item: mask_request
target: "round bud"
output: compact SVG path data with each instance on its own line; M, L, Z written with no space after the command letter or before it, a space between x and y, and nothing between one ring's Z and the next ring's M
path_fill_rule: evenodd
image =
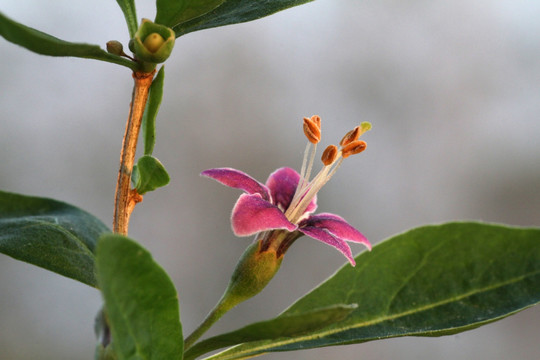
M175 34L173 30L163 25L156 24L147 19L143 19L141 24L134 37L130 42L129 47L134 52L136 59L140 62L146 63L147 72L156 67L155 64L164 62L170 55L174 46L175 38Z
M106 45L107 52L108 52L115 55L122 56L124 53L123 49L123 45L118 41L114 40L112 40L106 43Z
M161 35L155 32L150 34L144 39L143 43L147 50L148 50L152 53L155 53L161 46L165 41Z

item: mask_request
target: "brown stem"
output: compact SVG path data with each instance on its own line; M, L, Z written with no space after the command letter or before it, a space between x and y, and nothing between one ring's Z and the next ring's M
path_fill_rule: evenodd
M122 146L115 198L115 204L113 224L113 232L127 236L130 216L136 204L142 201L142 197L135 189L131 189L131 178L139 132L141 125L144 110L155 71L149 73L133 72L134 85L131 104Z

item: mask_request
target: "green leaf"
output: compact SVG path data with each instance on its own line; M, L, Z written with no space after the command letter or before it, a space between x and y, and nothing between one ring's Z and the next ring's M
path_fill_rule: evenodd
M239 23L255 20L292 7L300 5L313 1L314 0L261 0L257 1L247 0L225 0L222 5L203 15L178 24L174 24L173 29L178 37L193 31Z
M133 171L132 180L134 183L138 193L142 195L147 192L151 191L169 184L170 178L166 170L160 161L154 157L149 155L145 155L139 159Z
M201 355L220 348L247 342L270 339L274 339L294 336L311 332L341 321L345 319L358 306L355 304L351 305L336 305L299 314L283 315L271 320L255 323L235 331L210 338L196 344L185 353L184 360L191 360Z
M130 38L133 38L136 31L138 27L137 20L136 9L135 5L134 0L116 0L121 9L124 14L125 19L128 27Z
M138 65L131 61L120 56L111 54L101 48L97 45L93 45L81 43L75 43L62 40L50 35L16 22L8 18L0 12L0 35L11 42L24 47L33 52L44 55L55 56L69 56L93 59L114 63L136 70Z
M120 360L142 359L149 360L169 360L182 359L183 347L182 329L180 324L178 300L175 288L167 274L152 258L148 251L128 238L120 235L112 234L102 235L99 240L96 253L97 274L98 280L105 302L105 306L111 329L114 349Z
M238 346L211 357L211 359L242 359L266 352L294 350L326 346L357 343L379 339L410 335L419 336L438 336L452 334L471 329L508 316L540 302L540 229L515 228L477 223L449 223L441 225L421 227L396 236L374 247L372 252L364 252L356 258L357 264L356 268L346 265L328 280L296 302L284 314L288 315L304 313L312 309L339 303L358 303L359 307L343 322L312 333L283 340L255 342Z
M214 9L227 0L156 0L156 6L157 10L155 22L170 27L177 25L198 17Z
M164 66L162 66L151 84L150 91L146 107L143 115L142 124L142 129L144 141L144 155L152 155L155 143L155 123L157 115L163 96L164 72Z
M92 286L96 286L94 263L95 258L93 254L97 240L101 234L110 232L102 222L90 214L71 205L51 199L27 196L0 191L0 252L19 260L33 264Z

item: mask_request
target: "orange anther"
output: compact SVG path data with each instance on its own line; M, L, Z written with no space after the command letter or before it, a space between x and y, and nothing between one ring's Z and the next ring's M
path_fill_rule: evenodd
M329 145L324 151L322 155L321 160L325 166L327 166L331 164L335 161L338 154L338 150L337 146L333 145Z
M313 115L311 118L312 121L316 123L319 128L320 131L321 128L321 120L320 116L316 115Z
M342 139L340 142L340 146L344 147L354 141L358 140L361 130L360 126L357 126L352 130L346 133L346 134Z
M351 155L357 154L365 150L367 146L367 145L364 141L360 140L356 140L351 142L342 148L342 154L343 158L346 158Z
M311 119L306 117L304 117L303 121L303 127L304 133L309 141L314 144L316 144L320 141L321 137L320 125Z

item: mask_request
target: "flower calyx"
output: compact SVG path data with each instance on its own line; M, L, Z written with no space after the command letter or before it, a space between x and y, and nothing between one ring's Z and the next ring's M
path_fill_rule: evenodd
M134 53L136 58L139 62L150 63L143 67L145 71L151 68L153 63L153 68L155 68L155 64L164 62L170 55L174 46L175 40L175 34L173 30L166 26L154 23L147 19L143 19L139 28L130 42L129 45L130 50Z

